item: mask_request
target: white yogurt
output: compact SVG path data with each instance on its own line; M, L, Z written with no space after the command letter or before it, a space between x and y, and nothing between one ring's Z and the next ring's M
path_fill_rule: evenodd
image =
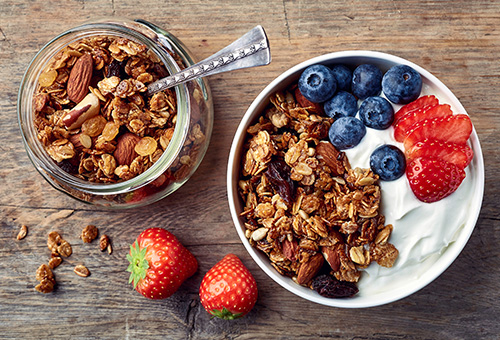
M470 208L470 197L473 191L472 179L468 168L466 168L466 177L458 189L451 195L437 202L431 203L424 203L418 200L413 193L405 174L396 181L380 181L381 193L381 213L385 216L386 224L393 224L393 230L389 242L395 245L399 252L399 256L392 268L386 268L374 263L363 270L362 277L358 283L359 291L358 296L368 296L398 288L401 283L419 279L456 238L459 232L465 225ZM404 151L402 143L398 143L393 137L394 133L393 126L383 131L368 128L365 136L359 145L352 149L344 150L352 167L369 168L369 159L372 152L379 146L385 144L392 144Z

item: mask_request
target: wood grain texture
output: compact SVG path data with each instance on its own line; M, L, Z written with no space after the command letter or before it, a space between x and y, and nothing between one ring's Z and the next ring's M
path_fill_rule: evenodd
M500 333L498 318L500 314L500 210L500 153L499 149L500 107L500 62L500 1L429 1L413 0L347 1L255 0L250 2L230 0L140 1L118 0L40 1L0 0L0 189L0 339L377 339L496 339ZM468 111L478 133L485 158L486 184L482 212L470 240L457 260L439 278L414 295L386 306L353 310L326 307L301 300L272 281L252 260L240 242L231 220L227 202L225 177L230 144L242 116L252 101L267 83L295 64L324 53L353 49L376 50L401 56L429 70L452 90ZM195 175L175 194L146 208L123 211L108 211L84 205L58 192L47 184L32 166L24 150L16 119L17 91L25 69L38 50L55 35L96 16L116 16L147 19L169 30L184 42L200 60L210 55L258 24L264 26L269 37L273 59L270 66L211 76L210 80L215 106L215 122L211 143L205 158ZM165 226L192 251L199 261L199 270L171 298L161 301L148 301L128 286L125 259L129 245L145 227ZM198 288L204 273L228 251L238 255L255 276L259 286L259 301L248 317L230 323L211 319L199 303ZM50 257L45 238L50 230L58 230L73 246L74 254L55 270L58 286L52 294L42 295L34 290L36 268ZM77 236L86 224L94 224L111 237L114 251L111 255L99 251L97 242L84 245ZM84 263L92 274L86 278L75 276L73 266ZM18 242L15 238L21 224L29 225L28 237Z

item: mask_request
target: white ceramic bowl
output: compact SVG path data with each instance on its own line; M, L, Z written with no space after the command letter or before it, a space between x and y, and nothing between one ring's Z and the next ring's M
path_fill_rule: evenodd
M319 56L298 64L282 74L273 81L260 93L247 110L236 132L230 152L227 177L228 199L232 217L238 234L247 250L264 272L281 286L300 297L324 305L347 308L358 308L382 305L401 299L414 293L429 284L448 268L461 252L468 240L475 226L480 210L483 197L484 183L484 166L482 154L477 134L474 129L470 138L470 145L474 152L474 157L466 172L471 182L467 196L468 213L462 225L458 228L452 240L447 240L448 246L435 256L430 265L417 263L415 268L421 273L416 277L409 276L399 277L396 287L389 285L385 289L383 284L375 293L363 294L360 287L360 293L351 298L343 298L335 299L322 297L315 291L299 285L289 278L281 275L272 267L268 258L264 253L251 246L245 236L244 220L239 216L243 208L243 203L238 194L238 184L243 146L245 140L247 127L255 122L269 102L269 97L277 91L284 89L297 80L304 69L313 64L345 64L352 67L365 63L375 64L385 73L390 67L399 64L405 64L411 66L421 74L424 86L438 97L442 103L448 103L455 109L455 113L466 113L465 109L449 89L440 81L426 70L402 58L383 53L370 51L342 51ZM363 273L359 282L363 280ZM375 262L372 266L378 266ZM399 249L398 244L394 245Z

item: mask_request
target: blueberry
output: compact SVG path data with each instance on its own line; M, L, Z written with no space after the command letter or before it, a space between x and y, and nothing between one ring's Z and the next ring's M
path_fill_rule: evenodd
M337 64L332 66L332 71L336 79L337 83L337 90L340 91L350 91L351 87L352 77L352 71L345 65L341 64Z
M329 137L330 141L337 149L341 150L348 149L354 147L359 144L359 143L366 134L366 128L360 120L354 117L347 116L349 117L342 117L334 121L331 126L329 130Z
M404 65L397 65L388 70L383 77L382 82L382 88L385 95L390 101L396 104L406 104L413 101L419 97L422 86L422 80L420 74L410 66Z
M382 89L382 85L381 84L383 75L381 70L377 66L370 64L362 64L357 67L353 73L352 84L352 93L359 99L364 99L371 96L375 96L379 95Z
M298 84L299 89L303 96L310 101L316 103L321 103L331 98L336 91L337 85L336 80L331 70L323 65L317 64L308 67L304 70L299 79Z
M375 174L379 175L380 179L386 181L390 181L395 180L401 177L405 172L406 164L405 157L402 151L395 146L386 144L381 146L374 150L370 157L370 167Z
M341 91L336 94L330 99L324 103L324 110L327 115L332 118L336 119L341 117L350 116L355 116L357 112L357 101L355 97L351 94L345 91Z
M367 97L360 106L359 112L359 116L362 122L368 127L373 128L379 130L383 130L389 127L392 123L394 119L394 110L392 106L385 98L381 97Z

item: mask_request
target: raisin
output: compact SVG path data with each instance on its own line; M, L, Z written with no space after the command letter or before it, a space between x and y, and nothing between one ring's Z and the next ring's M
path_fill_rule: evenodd
M124 73L123 65L122 63L114 59L109 65L107 68L106 77L109 78L113 76L119 77L120 79L124 79L125 71Z
M292 204L295 198L295 194L296 188L295 184L290 177L291 169L283 160L276 159L271 161L268 165L268 169L266 170L265 174L270 183L273 188L288 205Z
M320 275L315 278L312 283L312 288L318 292L322 296L330 298L335 298L350 297L358 293L358 289L355 283L351 282L344 281L340 281L336 279L330 275Z
M73 174L78 174L78 166L73 164L70 160L64 160L56 164L61 168L61 169L68 173Z

